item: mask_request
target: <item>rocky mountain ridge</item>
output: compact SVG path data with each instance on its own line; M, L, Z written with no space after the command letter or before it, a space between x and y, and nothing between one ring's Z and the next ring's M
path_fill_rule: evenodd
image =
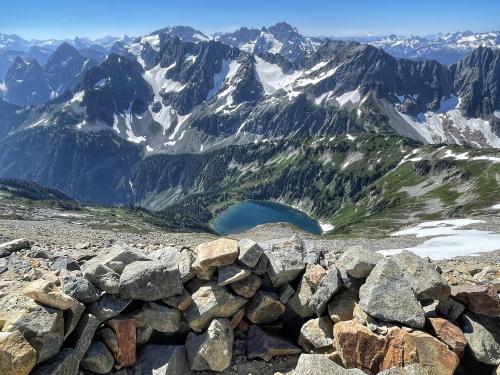
M62 43L48 58L43 67L35 60L25 60L21 57L17 56L12 65L7 72L3 85L4 89L3 96L6 102L22 106L26 106L45 104L66 92L72 92L81 81L85 75L85 73L97 64L94 60L84 57L77 49L66 43Z
M162 33L135 41L119 58L112 54L102 63L85 73L72 98L49 104L49 110L33 115L21 128L53 124L55 118L63 114L72 118L77 129L110 127L123 138L146 147L147 152L201 152L210 148L294 136L321 136L347 132L372 131L384 134L397 134L428 143L456 143L476 147L498 147L499 98L497 94L499 82L499 52L486 48L479 48L457 64L445 66L433 61L419 62L395 59L380 49L352 42L325 42L307 59L300 64L292 64L279 55L266 54L254 55L215 41L192 43ZM100 108L86 106L101 101L105 95L115 98L104 100ZM124 80L129 89L121 90Z
M446 64L453 64L460 60L473 50L482 47L487 47L495 49L500 48L500 31L482 32L477 32L466 31L464 32L447 33L428 37L421 37L415 36L405 37L396 35L392 35L378 38L360 39L384 50L394 56L400 58L432 60L436 60Z

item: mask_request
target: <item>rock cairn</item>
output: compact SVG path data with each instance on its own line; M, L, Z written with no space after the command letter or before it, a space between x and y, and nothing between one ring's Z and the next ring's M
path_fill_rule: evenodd
M385 258L367 249L353 247L340 254L316 252L313 243L294 238L259 243L249 240L219 239L190 248L163 247L150 251L118 243L95 254L81 249L71 255L57 254L32 248L27 240L21 239L0 245L0 374L70 375L75 374L189 374L199 371L228 372L235 360L236 339L244 343L243 359L269 361L278 356L294 356L299 360L291 375L359 374L413 374L446 375L471 373L475 367L497 374L500 363L500 305L498 285L449 285L434 264L407 251Z

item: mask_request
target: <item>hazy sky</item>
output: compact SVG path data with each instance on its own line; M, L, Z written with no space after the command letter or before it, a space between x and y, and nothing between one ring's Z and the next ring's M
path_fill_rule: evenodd
M257 27L270 25L285 20L307 35L338 36L394 33L424 35L439 32L500 30L500 0L417 0L413 1L397 0L263 0L214 0L210 1L194 0L1 0L0 5L0 33L17 33L26 38L64 38L78 36L98 37L106 35L140 35L168 25L190 25L208 34L218 31L231 31L243 25Z

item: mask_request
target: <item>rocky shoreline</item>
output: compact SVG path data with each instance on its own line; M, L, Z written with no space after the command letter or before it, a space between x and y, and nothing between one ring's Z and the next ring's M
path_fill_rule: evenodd
M386 258L361 245L331 250L323 243L294 236L289 239L258 241L221 238L195 241L189 245L133 244L115 243L103 249L86 242L75 245L72 251L58 251L20 238L0 245L0 374L182 374L219 372L225 374L431 374L497 374L500 363L500 273L498 262L486 261L489 267L459 259L445 262L432 262L406 251Z

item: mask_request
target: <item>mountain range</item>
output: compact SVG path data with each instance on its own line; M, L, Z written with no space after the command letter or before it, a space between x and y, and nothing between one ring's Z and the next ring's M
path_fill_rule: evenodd
M487 47L495 49L500 48L500 31L482 32L477 32L466 31L464 32L459 32L433 35L425 37L413 36L407 37L394 35L366 38L349 38L349 39L367 43L383 49L390 54L398 58L425 60L433 59L445 64L451 64L455 63L464 57L473 50L482 47Z
M376 39L366 43L305 37L288 24L282 23L268 28L256 29L241 28L233 33L208 36L190 27L167 27L138 38L107 39L99 42L86 40L26 44L10 36L9 46L28 50L50 46L51 52L44 63L17 54L0 87L0 176L28 179L58 189L83 202L106 204L137 204L175 216L179 209L188 218L210 219L212 214L231 201L242 199L271 199L290 203L342 226L332 215L359 204L348 216L352 219L372 210L374 197L389 205L402 203L385 201L383 182L394 168L401 172L400 162L428 160L427 164L406 171L416 183L432 182L437 174L454 182L453 192L466 180L472 187L479 183L468 167L438 163L436 159L452 159L491 170L492 176L496 173L500 143L500 49L478 46L452 65L418 57L400 59L378 47ZM461 198L474 209L487 203L487 199L476 202L484 193ZM101 56L91 56L87 51L96 45L105 50ZM370 170L359 169L362 160L369 161ZM418 150L427 144L434 145L424 153ZM441 202L442 212L449 212L446 202ZM291 160L298 161L302 166L289 165ZM8 45L5 37L0 44ZM321 143L323 152L316 150Z
M312 37L304 35L298 30L285 22L281 22L274 25L258 29L254 28L242 27L233 32L219 33L208 35L189 26L173 26L155 31L152 35L162 33L172 36L176 36L183 41L190 42L217 40L245 51L255 53L269 52L281 55L293 62L297 62L314 52L322 42L328 39L333 40L347 40L370 44L383 49L390 54L397 58L420 59L434 59L444 64L450 64L455 63L474 49L481 47L500 48L500 31L480 32L473 32L469 31L425 36L409 36L393 35L340 37L336 36L322 37ZM38 61L40 65L44 65L51 53L55 51L61 43L68 43L78 50L82 55L101 62L109 52L114 53L133 42L136 38L125 35L121 37L107 36L96 39L77 37L73 39L35 39L27 40L14 34L0 34L0 80L3 78L17 56Z

